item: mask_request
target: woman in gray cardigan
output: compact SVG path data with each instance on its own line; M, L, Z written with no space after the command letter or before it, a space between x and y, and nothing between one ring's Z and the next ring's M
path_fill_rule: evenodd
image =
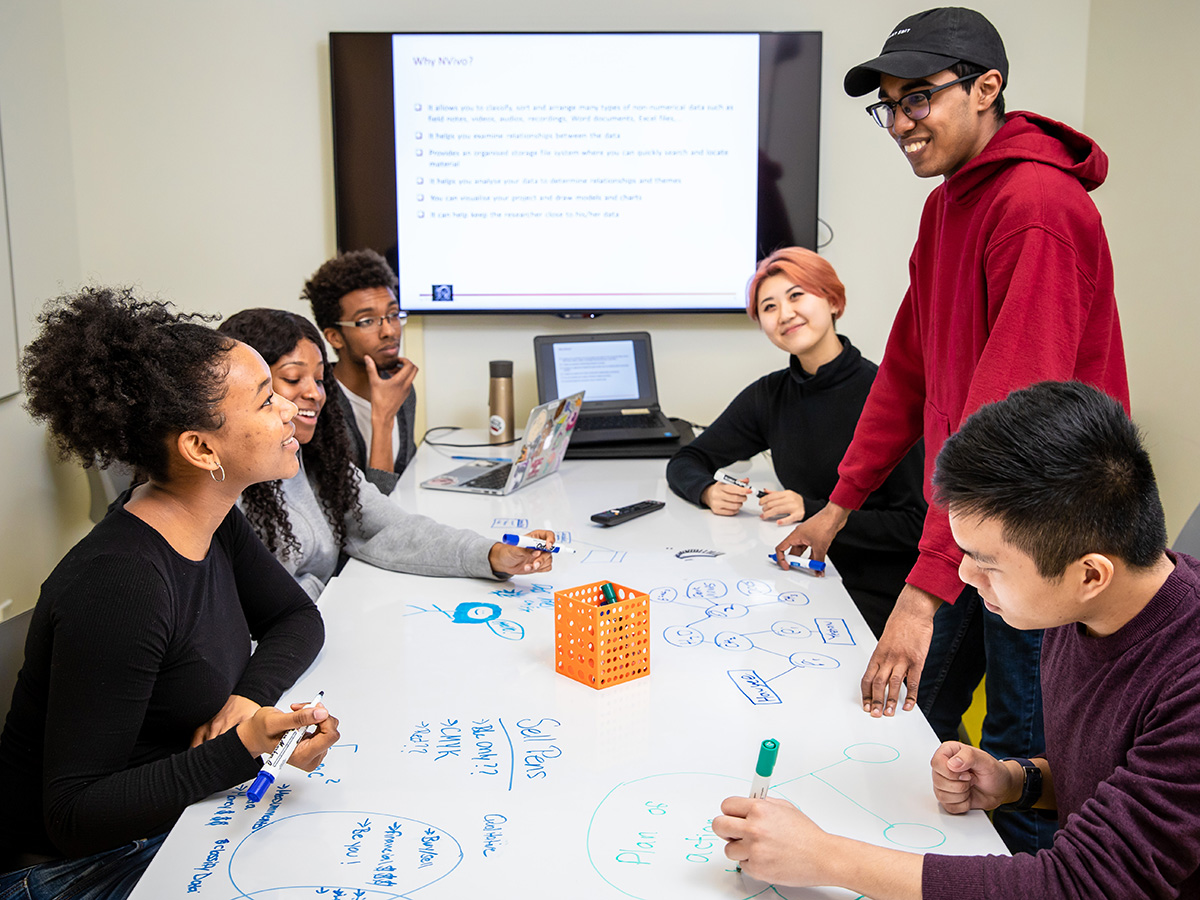
M241 311L221 324L220 331L258 350L271 369L274 391L297 405L296 437L302 447L300 472L290 479L253 485L243 493L240 504L261 539L314 600L349 556L389 570L436 576L506 577L551 569L552 554L508 546L468 530L450 527L423 516L408 514L362 477L362 473L354 466L341 406L332 400L340 389L328 364L323 341L315 326L303 317L287 311L260 308ZM535 531L530 534L553 544L553 532Z

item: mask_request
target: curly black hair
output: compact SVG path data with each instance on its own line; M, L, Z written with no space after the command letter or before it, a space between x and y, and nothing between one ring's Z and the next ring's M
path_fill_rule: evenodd
M318 497L340 549L346 544L346 516L351 513L361 525L362 515L358 485L350 462L353 452L341 405L338 401L339 386L328 363L323 338L310 321L294 313L275 309L255 308L241 311L223 322L218 329L221 333L247 344L259 352L268 365L273 365L303 340L309 340L319 349L324 367L324 384L327 400L319 415L313 438L301 451L306 469L315 479ZM243 504L248 520L271 552L285 558L300 549L284 507L280 480L252 485L243 492Z
M169 439L191 429L218 430L225 421L218 409L225 396L229 362L226 356L236 343L203 324L217 317L173 312L168 303L136 297L132 288L89 286L50 302L38 317L42 332L24 350L20 368L26 396L25 407L35 420L47 422L62 458L76 457L86 467L119 461L159 482L169 479Z
M342 316L341 298L355 290L383 287L398 293L398 279L386 259L374 250L365 249L346 252L324 263L305 284L300 298L309 301L318 327L322 330L335 327Z

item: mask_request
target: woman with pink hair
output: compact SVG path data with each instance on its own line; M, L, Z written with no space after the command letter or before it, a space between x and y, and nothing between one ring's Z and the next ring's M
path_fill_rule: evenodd
M787 367L764 376L743 390L711 425L672 458L667 467L668 483L678 495L721 516L738 515L750 494L749 488L714 481L716 470L768 450L782 490L768 491L758 498L760 517L790 526L822 509L837 480L837 467L850 441L877 370L834 326L846 309L845 289L832 266L816 252L792 246L776 251L760 263L747 289L747 312L774 345L788 354ZM922 489L922 454L920 445L911 450L860 510L855 512L830 549L830 556L852 598L877 638L915 560L926 507Z

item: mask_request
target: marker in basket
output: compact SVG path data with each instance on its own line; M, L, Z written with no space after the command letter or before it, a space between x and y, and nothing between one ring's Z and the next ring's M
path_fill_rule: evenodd
M290 730L285 734L267 759L248 791L247 796L253 802L258 803L277 778L307 730L307 726ZM324 691L320 691L305 709L314 707L322 700Z
M601 586L601 592L604 597L604 603L600 605L612 604L617 602L617 598L611 582L604 582Z
M505 533L502 537L502 542L509 545L525 549L530 549L553 553L563 552L573 554L579 552L571 547L552 545L540 540L526 536Z
M767 797L771 778L776 761L779 748L779 741L772 739L766 739L762 741L749 795L750 799L761 799ZM737 872L741 873L741 864L739 863L736 868Z
M821 572L825 570L827 564L823 561L807 559L788 560L789 568L806 570L814 572ZM776 553L772 553L767 555L771 561L777 563L778 559Z

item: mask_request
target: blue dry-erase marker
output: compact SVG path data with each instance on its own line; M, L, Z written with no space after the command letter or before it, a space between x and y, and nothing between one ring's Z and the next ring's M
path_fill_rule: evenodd
M771 778L773 774L779 748L779 741L772 739L766 739L762 741L749 795L750 799L761 799L767 797ZM741 872L741 866L739 863L736 868L736 872Z
M807 559L798 559L794 560L788 560L788 563L791 568L820 572L826 568L826 562ZM773 562L778 563L778 559L776 553L772 553L767 556Z
M456 460L477 461L498 462L503 463L508 462L512 462L512 458L496 457L469 456L465 455L453 455L449 458Z
M306 727L293 729L286 733L269 756L248 791L247 796L253 802L259 802L275 781L307 730ZM323 697L323 690L305 708L315 707Z
M578 552L574 549L569 547L555 545L553 546L543 541L525 536L505 533L502 537L502 543L521 548L553 553L564 552L574 554Z

